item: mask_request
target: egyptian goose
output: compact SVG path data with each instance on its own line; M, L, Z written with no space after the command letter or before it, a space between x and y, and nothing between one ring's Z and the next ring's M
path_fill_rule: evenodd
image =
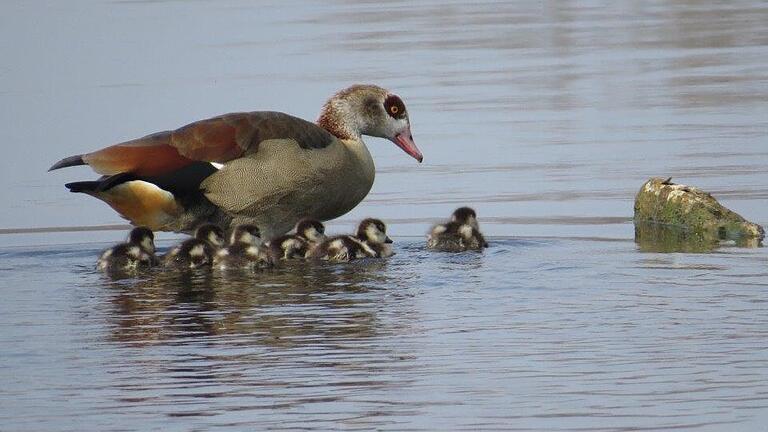
M479 230L476 213L474 210L468 207L461 207L454 211L448 223L435 225L430 231L427 241L427 247L430 249L451 252L459 252L469 250L481 250L489 246Z
M273 263L269 256L267 248L263 246L259 228L251 224L243 224L235 227L232 232L230 238L229 245L225 248L220 249L215 255L213 261L213 265L215 269L223 270L234 269L251 269L272 267Z
M203 224L196 228L193 238L185 240L178 245L169 250L163 257L163 264L168 267L185 268L198 268L212 265L215 253L224 246L224 238L223 231L218 226L211 224Z
M308 252L308 258L319 260L325 260L333 262L347 262L356 259L370 257L382 258L394 255L389 244L393 242L386 234L386 226L381 220L369 218L362 221L359 225L355 235L338 236L327 239Z
M271 256L276 260L283 260L299 258L304 258L309 251L320 243L325 240L325 227L320 221L313 219L305 218L297 223L294 234L284 235L270 240L267 244Z
M127 242L116 245L104 251L100 256L97 262L97 268L100 270L114 270L123 271L154 266L157 262L155 255L154 235L152 231L145 227L136 227L130 231Z
M355 85L338 92L325 103L315 124L284 113L264 111L228 114L192 123L175 130L156 133L89 153L65 158L53 165L50 170L86 164L103 176L99 180L70 183L66 185L70 191L86 193L104 201L133 224L147 226L154 230L189 232L202 223L209 222L225 228L245 223L258 225L265 240L287 233L301 218L309 217L324 221L336 218L350 211L367 195L373 184L375 173L374 163L361 135L387 138L421 163L423 158L412 137L408 113L401 98L376 85Z

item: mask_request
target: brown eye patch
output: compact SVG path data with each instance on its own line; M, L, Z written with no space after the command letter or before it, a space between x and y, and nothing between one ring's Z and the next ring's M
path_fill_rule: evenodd
M387 113L392 117L398 119L405 117L406 111L404 104L398 96L394 95L389 95L384 102L384 107Z

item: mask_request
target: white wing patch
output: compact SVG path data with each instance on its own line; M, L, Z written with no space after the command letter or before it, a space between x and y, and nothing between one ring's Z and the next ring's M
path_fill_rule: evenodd
M473 235L473 228L472 226L468 224L464 224L459 228L459 232L462 237L467 238L467 239L472 237Z
M144 237L141 242L142 247L147 251L154 251L154 245L152 239L148 237Z
M195 257L203 256L205 254L204 247L205 246L200 245L196 245L189 251L190 256Z
M208 236L209 242L214 245L219 246L223 246L223 239L215 232L210 232Z
M114 250L110 248L103 252L103 253L100 257L97 262L97 269L102 270L104 270L109 267L109 259L112 255Z
M368 244L357 239L353 237L349 238L354 241L356 243L361 247L362 251L365 255L361 256L357 256L360 258L367 256L375 257L377 254L375 250L371 248Z
M248 232L243 232L239 240L239 241L243 243L255 245L259 244L261 239Z
M447 229L447 227L446 226L441 224L442 225L436 225L432 230L432 234L434 235L438 235L444 233Z

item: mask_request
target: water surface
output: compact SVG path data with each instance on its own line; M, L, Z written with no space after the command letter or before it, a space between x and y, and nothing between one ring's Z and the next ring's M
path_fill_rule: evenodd
M91 269L100 244L3 251L3 284L15 297L2 305L4 365L2 422L8 430L100 430L341 429L434 430L452 429L593 430L678 429L691 430L751 430L766 420L768 355L765 254L761 250L727 248L710 255L639 254L632 242L495 238L487 254L444 254L424 252L421 241L396 238L398 252L392 259L331 266L293 266L256 275L154 272L133 279L113 280ZM44 262L46 271L30 269Z

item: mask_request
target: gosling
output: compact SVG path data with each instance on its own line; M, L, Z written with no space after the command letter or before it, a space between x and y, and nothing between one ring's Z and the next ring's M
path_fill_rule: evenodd
M313 219L303 219L297 223L295 230L295 234L284 235L271 240L267 244L270 255L275 261L280 260L286 260L300 258L305 258L311 250L324 241L326 238L324 225L320 221Z
M251 269L273 267L273 262L267 249L262 243L261 233L257 226L249 224L235 226L231 234L228 246L217 251L213 259L213 265L215 269L223 270L234 269Z
M224 246L224 234L221 228L212 224L204 224L197 227L192 238L185 240L170 250L163 258L163 264L168 267L185 268L195 269L212 265L214 256L218 250Z
M126 271L152 267L157 264L157 259L155 256L154 233L148 228L144 227L136 227L130 231L127 242L118 244L104 251L100 256L97 262L97 268L104 271L109 270Z
M470 250L480 251L488 247L488 243L480 232L476 212L472 209L468 207L460 207L454 211L449 222L435 225L430 231L427 238L427 249L450 252L460 252Z
M369 257L382 258L394 255L391 246L392 240L387 236L385 223L378 219L367 218L359 224L355 235L338 236L327 239L310 251L308 258L333 262L348 262L357 259Z

